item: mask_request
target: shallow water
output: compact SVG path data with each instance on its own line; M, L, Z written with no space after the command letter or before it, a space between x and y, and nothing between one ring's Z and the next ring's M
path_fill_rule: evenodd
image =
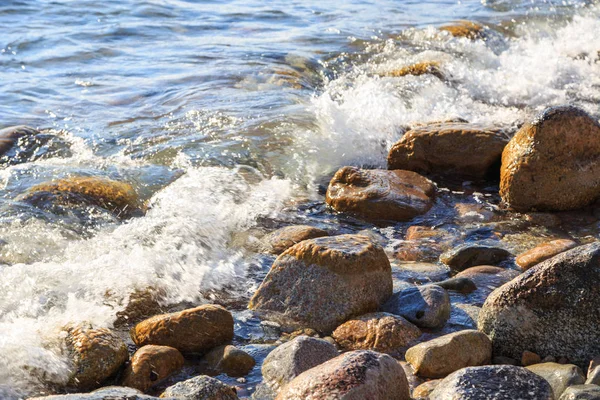
M512 130L547 106L573 102L600 118L600 5L590 1L341 1L331 7L315 1L103 1L8 0L0 5L0 116L0 127L23 124L51 130L63 139L64 153L0 169L0 394L14 398L41 390L40 381L63 382L69 369L56 344L57 333L65 323L88 320L99 326L111 326L132 291L149 287L165 289L168 305L226 300L236 312L236 343L270 341L264 327L243 306L274 259L242 249L237 236L251 228L266 231L292 223L310 223L340 234L370 228L386 238L390 255L401 245L406 224L376 227L327 211L321 191L334 170L343 165L384 166L388 149L410 124L457 118L500 125ZM124 222L104 213L54 215L14 200L32 185L72 174L99 175L130 182L151 207L147 215ZM541 226L524 227L505 216L500 227L478 220L458 225L452 210L456 201L482 204L496 211L498 202L493 183L487 189L462 183L442 193L433 210L412 223L447 227L461 240L488 239L492 231L502 231L502 243L517 253L545 238L569 234L584 241L598 236L596 216L577 214L555 231ZM490 25L490 41L455 39L435 28L463 18ZM419 61L438 61L446 80L431 76L384 77L385 73ZM259 380L258 366L246 382L236 382L248 394Z

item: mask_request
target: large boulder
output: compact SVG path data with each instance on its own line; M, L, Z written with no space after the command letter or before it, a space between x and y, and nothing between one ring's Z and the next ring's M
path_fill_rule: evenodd
M372 313L351 319L338 327L332 335L341 348L345 350L373 350L386 353L390 353L407 346L421 335L421 331L414 325L400 316L380 312L378 313Z
M306 225L294 225L278 229L268 234L261 240L266 251L267 251L273 254L279 254L296 244L304 240L311 239L319 237L328 236L327 232L318 228Z
M414 172L398 170L391 171L383 170L368 170L346 166L336 172L329 185L326 196L326 203L337 211L352 213L362 218L373 220L383 220L406 221L425 213L432 207L436 190L433 182Z
M548 381L552 387L555 399L558 400L565 390L570 386L583 384L585 381L585 377L581 369L575 365L569 364L560 364L552 362L548 362L544 363L540 363L528 366L526 368Z
M548 108L531 123L527 123L518 131L505 148L502 158L500 193L504 202L517 211L538 210L567 210L580 208L590 204L597 199L600 193L600 124L583 110L570 106Z
M551 385L544 379L522 367L506 365L494 365L492 366L468 367L455 372L445 378L430 395L429 400L529 400L554 400Z
M277 396L276 400L303 400L307 399L358 400L368 399L375 400L410 400L409 387L405 373L401 365L390 356L366 350L360 350L345 353L316 367L302 373L286 386Z
M249 303L250 308L266 314L268 318L289 326L300 328L309 328L328 333L352 316L375 311L392 293L392 280L390 263L382 247L371 241L368 237L359 235L342 235L307 240L299 243L287 250L276 259L270 271Z
M383 311L402 316L419 327L437 329L443 327L450 316L451 309L449 296L445 289L436 285L413 286L396 293L381 307Z
M208 376L202 375L175 384L169 387L161 394L160 398L165 399L192 400L238 400L237 394L234 388L225 384L217 379Z
M133 355L129 364L125 370L122 382L123 386L131 387L139 390L145 392L153 386L182 368L184 364L184 357L177 349L166 346L147 345L140 348Z
M596 242L567 251L539 264L496 290L488 297L479 315L478 326L481 331L486 333L493 342L494 354L520 359L522 353L527 350L537 353L542 357L552 356L558 359L563 356L584 369L592 356L600 353L600 284L600 243Z
M184 353L202 353L232 340L234 323L231 313L219 305L203 305L198 307L168 314L157 315L141 322L134 327L129 334L136 345L141 346L150 344L173 347Z
M403 135L402 139L393 145L388 156L388 168L392 170L409 170L424 174L456 175L466 177L482 178L495 166L497 174L503 149L510 139L503 130L497 127L455 122L444 122L431 124L411 129Z
M492 350L491 342L486 335L474 330L465 330L453 333L422 343L410 348L406 353L406 359L411 365L417 375L428 378L442 378L453 372L465 367L483 365L491 362Z
M577 246L576 242L570 239L559 239L543 243L517 256L515 263L524 270L526 270L554 256Z

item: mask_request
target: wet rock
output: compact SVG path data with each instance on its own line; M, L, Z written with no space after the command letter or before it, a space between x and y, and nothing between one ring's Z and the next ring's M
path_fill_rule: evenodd
M524 219L530 223L547 227L555 227L561 225L561 218L554 213L542 212L532 212L524 215Z
M158 289L150 287L144 290L136 290L130 295L126 307L121 311L117 312L117 319L115 322L115 327L120 327L129 324L136 323L155 315L164 313L167 309L161 303L164 299L167 293L162 289Z
M477 289L468 296L468 298L473 304L482 305L492 291L520 275L519 271L498 267L482 265L483 266L471 267L459 273L454 277L457 279L462 279L466 278L470 280L476 285Z
M435 262L443 251L442 246L436 243L427 243L403 242L394 253L394 258L401 261Z
M185 400L239 400L234 388L221 382L217 379L207 376L201 375L178 383L169 387L161 394L160 398L169 398Z
M184 353L191 352L201 353L233 340L233 318L230 312L218 305L203 305L198 307L189 309L174 313L158 315L143 321L136 325L131 331L131 337L136 345L141 346L151 344L173 347Z
M556 357L566 356L575 364L585 368L592 354L600 354L600 332L597 328L600 323L600 286L596 283L600 282L600 243L596 242L567 251L541 263L494 291L487 299L480 314L478 323L479 329L492 339L495 354L519 358L523 351L528 350L544 356L550 355Z
M424 383L420 385L413 390L412 395L413 399L418 400L427 400L436 387L442 382L441 378L436 380L431 380Z
M125 218L137 215L143 212L143 208L133 187L127 183L115 181L107 178L78 176L72 177L39 184L31 188L25 193L17 197L16 200L27 203L39 208L51 211L55 210L57 206L62 207L95 206L109 211L118 217Z
M406 221L425 213L432 207L436 190L433 182L414 172L410 171L365 170L354 167L344 167L337 171L329 185L326 196L327 204L337 211L353 213L360 217L371 220L383 220Z
M474 330L466 330L453 333L422 343L410 348L406 353L406 359L411 365L417 375L428 378L442 378L453 372L465 367L482 365L491 363L492 350L492 346L490 341L486 335Z
M564 365L556 363L541 363L528 366L526 368L548 381L552 387L555 399L558 400L567 387L582 384L585 382L585 378L580 368L571 364Z
M402 316L419 327L436 329L443 327L450 316L450 300L446 290L436 285L426 285L422 286L408 288L392 295L392 297L382 306L382 310L389 313Z
M392 273L395 280L404 281L417 284L423 284L441 281L449 278L451 271L449 267L437 264L417 262L418 263L407 263L393 264Z
M482 204L477 204L459 203L454 205L454 209L457 215L456 219L462 223L480 223L489 222L495 219L495 212Z
M575 241L568 239L559 239L548 242L542 244L517 256L516 260L516 264L520 266L522 269L526 270L556 255L573 248L578 245Z
M453 303L452 305L450 318L443 330L450 333L467 329L477 329L477 321L480 308L471 304Z
M326 231L311 226L303 225L296 225L294 226L290 226L279 229L265 236L262 241L267 251L273 254L280 254L290 247L304 240L327 236L329 235Z
M8 127L0 130L0 165L15 165L21 163L28 162L55 157L69 157L72 155L69 144L62 138L49 132L41 132L34 128L22 125L18 126Z
M276 259L270 271L249 303L249 308L266 314L268 318L286 326L309 327L321 332L328 333L350 317L374 311L392 294L392 279L389 261L383 249L365 236L355 235L341 235L307 240L297 244L286 251Z
M494 265L498 264L512 256L510 252L502 248L490 244L480 243L465 243L446 252L440 256L440 261L447 265L455 271L461 271L474 266L483 265Z
M254 367L256 363L253 357L244 351L237 348L231 345L226 345L224 346L220 346L212 350L204 356L204 360L208 365L209 369L217 373L224 373L232 377L241 377L247 375Z
M430 239L436 241L441 241L448 238L449 236L448 232L440 229L436 229L431 227L425 226L414 225L409 227L406 231L405 236L405 240L410 241L414 241L424 239Z
M385 76L396 77L401 77L409 75L418 76L427 74L432 75L441 79L445 79L444 75L440 68L440 63L435 61L425 61L409 65L389 72L385 74Z
M290 333L282 333L280 340L282 342L286 342L294 339L300 336L305 336L319 338L321 337L317 331L311 328L306 328L302 329L299 329Z
M106 328L93 328L90 324L83 323L78 325L65 327L66 335L64 341L65 349L72 366L68 386L77 389L91 389L99 387L105 380L115 374L128 359L128 352L126 344L115 334Z
M310 398L319 399L367 399L378 400L389 399L406 400L410 399L408 383L403 369L398 362L389 356L371 351L360 350L345 353L316 367L302 373L286 386L277 397L277 400L302 400Z
M388 170L407 170L425 174L433 174L480 178L484 177L493 167L498 165L504 148L508 142L509 138L501 129L495 127L464 123L436 123L411 129L400 140L392 146L388 156Z
M514 136L504 150L502 158L500 193L504 202L517 211L540 210L566 210L577 209L590 204L597 199L600 193L600 124L583 110L570 106L548 108L532 122L524 125Z
M524 351L521 358L521 365L525 366L526 367L535 364L539 364L542 360L542 359L538 354L528 351Z
M484 38L486 28L480 24L470 21L465 20L459 21L457 23L441 27L440 30L450 33L453 37L462 37L467 38L472 40Z
M600 400L600 386L594 385L587 385L575 385L568 388L564 391L559 400Z
M164 346L147 345L140 348L134 353L128 366L125 370L122 382L123 386L131 387L139 390L145 392L153 386L182 368L184 364L184 358L180 352L175 348Z
M455 277L440 282L436 282L436 286L437 285L443 288L448 291L453 291L464 294L468 294L471 293L477 289L476 285L471 279L464 277Z
M291 381L300 374L337 356L338 352L334 345L322 339L300 336L291 341L279 346L268 355L263 362L262 369L263 378L266 384L276 392Z
M596 357L590 362L588 370L586 384L591 384L600 385L600 357Z
M60 395L56 395L33 398L29 400L147 400L158 399L157 397L146 395L136 389L127 387L107 386L89 393L79 393Z
M523 367L504 365L470 367L459 370L445 378L430 395L429 400L445 400L449 399L476 400L490 399L499 400L554 400L552 389L547 381Z
M400 316L384 313L372 313L357 317L352 319L339 326L332 335L341 348L345 350L373 350L386 353L393 352L406 346L421 335L421 331L417 327Z

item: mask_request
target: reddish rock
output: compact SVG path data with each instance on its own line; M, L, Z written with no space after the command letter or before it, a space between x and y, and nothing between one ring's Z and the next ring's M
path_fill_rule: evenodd
M326 231L311 226L303 225L293 225L295 226L290 226L279 229L265 236L262 241L265 246L266 250L273 254L280 254L292 246L304 240L311 239L319 237L328 236Z
M578 245L575 241L568 239L559 239L544 243L517 256L516 260L516 264L520 266L522 269L526 270L556 255L573 248Z
M139 390L145 392L153 386L182 368L184 364L184 358L178 350L172 347L164 346L147 345L138 349L132 357L129 365L125 370L122 384Z

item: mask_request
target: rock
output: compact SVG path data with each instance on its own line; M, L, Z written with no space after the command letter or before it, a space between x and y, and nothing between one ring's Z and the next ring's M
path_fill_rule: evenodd
M578 245L575 241L568 239L559 239L544 243L517 256L516 260L516 264L520 266L524 271L556 255L573 248Z
M169 387L161 394L160 398L172 398L184 400L239 400L234 388L221 382L217 379L207 376L201 375L178 383Z
M541 263L494 291L487 299L480 314L478 324L479 329L491 338L494 348L494 354L519 358L524 350L528 350L544 356L550 355L556 357L566 356L575 364L585 368L592 354L600 354L600 332L597 328L600 323L600 275L600 243L596 242L567 251Z
M524 351L521 358L521 365L525 366L526 367L535 364L539 364L542 360L542 359L538 354L528 351Z
M440 261L447 265L455 271L461 271L474 266L485 265L494 265L502 262L512 256L510 252L502 248L482 243L465 243L446 252L440 256Z
M270 271L250 301L249 308L267 314L269 318L286 326L308 327L324 333L330 332L353 315L359 315L374 311L392 294L392 279L389 261L383 249L365 236L355 235L342 235L307 240L299 243L287 250L276 259Z
M343 350L374 350L379 352L390 353L407 346L421 335L421 331L417 327L400 316L384 313L370 313L350 320L339 326L333 333L333 337Z
M410 171L365 170L354 167L344 167L337 171L329 185L326 196L326 203L337 211L353 213L362 218L373 220L407 221L417 216L425 213L432 207L436 190L433 182L414 172Z
M440 68L440 63L433 61L425 61L409 65L389 72L385 74L385 76L396 77L401 77L409 75L418 76L427 74L432 75L440 79L444 80L445 78L443 73Z
M472 267L462 271L455 276L456 279L462 279L466 278L472 281L475 285L478 288L468 296L469 301L477 305L482 305L492 291L520 275L518 271L499 267L489 266L481 265L483 266Z
M41 132L31 127L21 125L19 126L8 127L0 130L0 165L13 165L26 162L31 162L42 159L47 159L53 157L70 157L72 153L67 142L59 136L46 132Z
M411 365L417 375L428 378L442 378L453 372L465 367L482 365L491 363L492 350L492 346L490 341L486 335L474 330L465 330L446 335L417 345L409 349L406 353L406 359Z
M297 337L301 336L305 336L319 338L321 337L317 331L311 328L303 328L305 329L300 329L292 332L290 333L283 332L280 338L281 343L286 342L294 339Z
M431 394L435 389L442 381L440 378L436 380L431 380L424 383L420 385L413 390L412 395L413 399L418 400L427 400Z
M467 38L472 40L485 38L486 28L480 24L470 21L460 21L454 24L441 27L440 30L448 33L455 37L463 38Z
M158 315L143 321L136 325L131 331L131 338L138 347L151 344L173 347L184 353L196 352L201 353L228 342L233 339L233 318L230 312L218 305L203 305L198 307L189 309L174 313Z
M582 384L585 382L585 377L579 367L571 364L564 365L555 363L541 363L525 367L535 373L549 382L553 390L554 398L558 400L567 387Z
M436 241L440 241L448 238L449 236L448 232L444 231L444 230L432 228L433 227L423 226L414 225L409 227L406 231L405 236L405 240L412 241L424 239L428 239Z
M429 400L446 400L450 399L471 400L486 400L490 399L497 400L554 400L552 389L547 381L523 367L504 365L470 367L461 369L446 377L430 395Z
M600 386L594 385L587 385L575 385L568 388L564 391L559 400L600 400Z
M600 357L596 357L590 362L587 375L587 379L585 383L586 384L591 384L600 385Z
M443 327L450 316L450 300L446 290L436 285L427 285L408 288L392 295L392 297L382 306L382 310L389 313L402 316L419 327L437 329Z
M443 251L443 249L438 243L425 243L403 242L394 254L394 258L401 261L436 262Z
M163 289L158 289L151 287L144 290L136 290L130 295L125 307L122 311L117 312L117 318L114 324L117 327L121 327L129 324L136 323L155 315L164 313L167 309L160 303L166 298L166 291Z
M79 393L60 395L56 395L32 398L29 400L145 400L158 399L157 397L149 396L144 394L136 389L127 387L107 386L89 393Z
M326 231L311 226L303 225L293 225L295 226L290 226L279 229L265 236L262 241L267 251L271 252L273 254L280 254L290 247L304 240L327 236L329 235Z
M338 352L334 345L322 339L314 338L304 336L300 336L291 341L279 346L268 355L265 359L262 366L262 373L264 381L268 386L276 392L293 380L296 376L337 356Z
M455 277L440 282L436 282L436 285L441 287L448 291L453 291L464 294L468 294L473 292L473 291L477 290L477 286L475 284L471 279L463 277Z
M505 148L502 158L500 193L504 202L517 211L526 211L534 209L542 211L570 210L580 208L590 204L596 200L600 193L600 124L583 110L570 106L548 108L532 122L526 124L518 131Z
M84 323L77 325L65 327L66 335L64 342L66 351L72 366L68 386L77 389L87 390L99 387L105 380L115 374L128 359L128 352L126 344L115 334L106 328L94 328L89 324Z
M499 365L515 365L515 366L519 365L519 362L513 358L501 356L494 356L492 360L492 364Z
M451 271L449 267L437 264L417 262L418 263L404 263L394 264L392 268L392 273L395 280L404 281L416 284L423 284L441 281L449 278Z
M347 400L361 399L382 400L387 399L410 400L408 384L404 371L398 362L389 356L371 351L360 350L345 353L314 368L308 370L301 374L288 384L277 396L277 400L332 399Z
M253 357L247 353L231 345L226 345L215 348L205 355L204 360L208 365L209 369L217 373L224 373L232 377L242 377L248 374L254 367L256 363Z
M53 211L58 206L74 207L83 206L95 206L109 211L118 217L125 218L137 215L143 212L143 208L134 189L130 184L99 177L74 176L69 178L61 179L36 185L23 194L17 197L16 200L27 203L39 208Z
M425 174L450 175L464 177L482 178L494 168L498 168L502 152L509 139L502 129L495 127L464 123L436 123L410 129L402 138L392 146L388 156L388 170L407 170Z
M178 350L172 347L164 346L147 345L140 348L134 353L128 366L125 370L122 382L123 386L131 387L139 390L145 392L153 386L182 368L184 364L184 358Z
M471 304L457 303L453 303L451 309L451 316L443 330L445 332L450 333L467 329L477 329L477 321L480 308Z
M483 223L492 221L495 217L495 212L482 204L457 203L454 207L457 215L456 219L462 223Z

